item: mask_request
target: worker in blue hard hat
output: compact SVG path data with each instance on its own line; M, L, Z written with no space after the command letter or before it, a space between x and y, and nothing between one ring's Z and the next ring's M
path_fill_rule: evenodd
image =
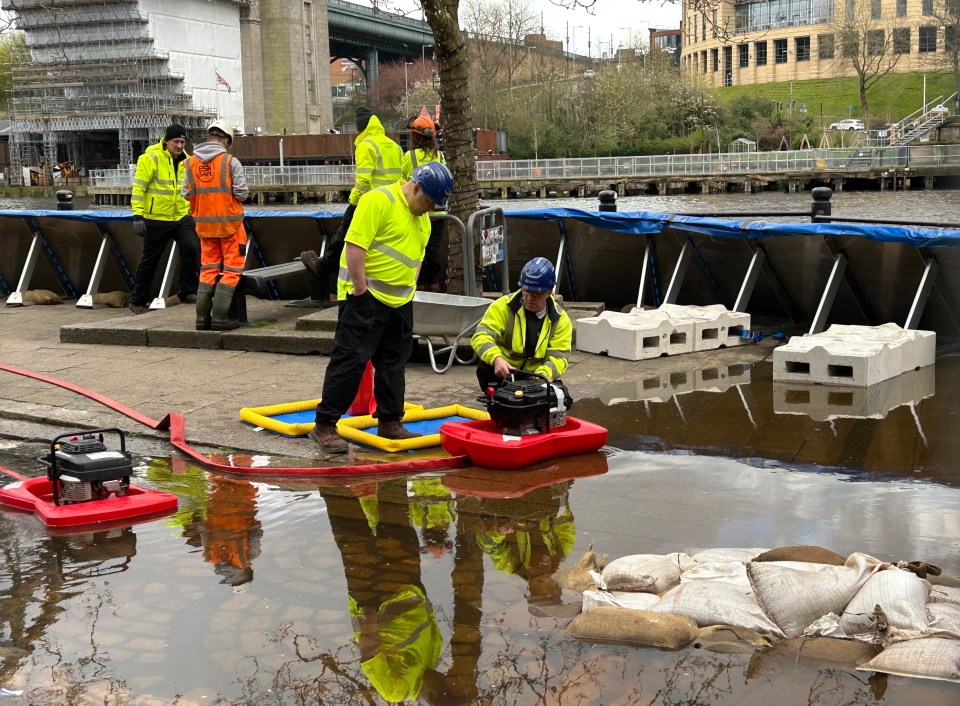
M402 440L420 436L403 428L405 381L405 366L413 350L413 298L430 231L429 212L445 206L453 188L453 178L446 166L429 161L413 170L410 180L376 188L362 196L345 239L345 247L341 256L338 286L339 313L333 351L325 374L321 400L316 409L316 424L309 436L326 453L345 453L348 445L337 433L337 421L349 408L357 393L368 362L372 361L374 368L374 395L377 403L378 435L388 439Z
M550 261L542 257L535 257L524 265L520 275L519 290L500 298L490 305L471 339L471 344L480 359L477 369L477 376L481 389L485 390L509 375L512 368L540 374L563 389L567 397L567 409L573 401L559 379L567 369L572 342L572 323L567 313L563 311L553 296L556 280L555 270Z

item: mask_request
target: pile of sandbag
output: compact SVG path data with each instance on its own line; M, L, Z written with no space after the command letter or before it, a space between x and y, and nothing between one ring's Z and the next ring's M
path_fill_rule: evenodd
M644 554L621 557L603 565L591 551L563 578L564 585L584 591L582 613L567 626L568 633L579 639L675 649L693 645L716 652L754 653L747 676L769 675L771 666L784 659L796 664L816 664L919 677L960 681L960 580L940 575L939 568L921 563L891 565L859 552L845 557L819 547L794 546L775 549L712 549L661 555Z

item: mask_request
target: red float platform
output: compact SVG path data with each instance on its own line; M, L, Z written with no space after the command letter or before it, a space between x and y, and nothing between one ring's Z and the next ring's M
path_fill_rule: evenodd
M448 422L440 426L441 443L444 449L452 455L466 455L474 465L490 468L508 470L521 469L542 461L560 457L597 451L606 442L607 430L595 424L573 417L567 417L565 425L551 429L548 433L521 437L504 435L493 420L462 422Z
M132 521L150 516L156 516L177 510L177 497L170 493L145 489L132 485L127 490L127 495L120 497L112 496L106 499L67 505L55 505L52 496L52 483L45 477L22 479L0 487L0 505L6 506L35 513L49 527L70 527L128 520Z

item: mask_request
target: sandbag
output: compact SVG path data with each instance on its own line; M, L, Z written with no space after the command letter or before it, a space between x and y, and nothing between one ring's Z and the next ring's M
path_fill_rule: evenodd
M606 562L608 556L604 555L598 559L594 552L591 544L589 548L573 567L561 569L554 573L553 578L561 587L578 592L594 588L595 583L589 572L599 570Z
M678 582L683 571L697 565L686 553L674 553L667 555L641 554L621 557L610 562L601 573L607 589L614 591L632 591L654 593L662 593Z
M41 305L49 305L62 304L63 300L60 296L49 290L37 289L39 290L28 290L22 293L22 301L25 303L31 303Z
M179 305L181 302L178 295L175 294L164 298L165 308L170 308Z
M582 613L587 612L601 606L612 606L637 610L650 610L660 599L659 595L653 593L608 591L596 589L590 589L583 592Z
M127 292L119 291L113 291L105 293L99 292L93 295L92 300L94 305L104 305L110 308L124 308L128 306L129 301L131 294Z
M747 566L747 573L757 601L765 613L783 632L787 637L799 637L806 627L828 613L840 614L871 574L881 568L891 566L865 554L855 553L848 558L845 567L795 562L750 562Z
M846 635L852 636L867 632L896 639L898 631L908 633L899 635L900 639L920 638L928 623L926 605L931 585L909 571L893 568L872 574L845 608L841 616L840 626Z
M928 601L932 603L950 603L960 605L960 587L932 585ZM928 580L929 584L933 582Z
M701 629L694 643L693 647L720 654L751 654L759 647L767 647L775 638L763 635L753 630L737 626L721 625L713 625Z
M927 631L927 636L937 636L952 637L960 640L960 605L949 603L928 603L926 607L929 620Z
M939 637L930 637L900 642L892 645L870 661L856 668L861 671L873 671L911 677L960 682L960 640L956 640Z
M844 565L846 558L834 552L821 547L808 545L794 545L772 549L756 556L752 559L757 562L780 561L804 562L840 566Z
M750 660L746 674L747 679L775 676L799 667L854 669L876 657L880 652L880 647L856 641L826 637L798 637L781 640L766 648L759 649Z
M960 578L945 574L941 574L936 576L932 576L928 575L927 580L933 585L937 586L956 587L960 587Z
M658 612L688 617L702 627L719 624L743 627L762 633L782 637L783 633L774 622L764 614L750 589L746 589L721 581L706 580L683 583L667 592L651 610Z
M584 640L600 642L609 642L667 649L679 649L691 643L697 637L699 630L694 622L683 617L609 606L601 606L578 616L567 625L566 632L572 637Z
M746 564L742 562L710 562L712 563L699 564L683 572L680 578L681 583L687 583L691 581L710 580L723 581L740 587L749 590L750 587L746 572Z
M698 563L748 562L754 557L767 551L767 549L759 548L711 548L713 549L693 550L688 550L688 554Z

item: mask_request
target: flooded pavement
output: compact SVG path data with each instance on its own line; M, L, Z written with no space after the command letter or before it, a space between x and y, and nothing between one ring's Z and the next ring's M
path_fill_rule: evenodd
M690 648L673 652L577 642L561 629L580 608L580 596L559 586L553 573L572 564L592 544L598 554L661 553L711 547L768 547L814 543L844 554L860 550L884 560L926 560L960 576L960 472L956 471L957 356L944 354L934 369L863 397L865 391L773 386L768 362L687 371L681 358L655 377L608 385L596 399L578 400L575 414L610 427L610 449L517 473L467 469L426 476L253 482L212 473L177 458L137 458L137 483L178 494L178 513L157 521L94 532L50 533L31 515L0 510L0 687L25 691L10 704L375 704L391 702L509 704L956 704L958 685L775 662ZM42 445L0 441L0 463L32 476ZM263 461L236 455L218 460L239 465Z

